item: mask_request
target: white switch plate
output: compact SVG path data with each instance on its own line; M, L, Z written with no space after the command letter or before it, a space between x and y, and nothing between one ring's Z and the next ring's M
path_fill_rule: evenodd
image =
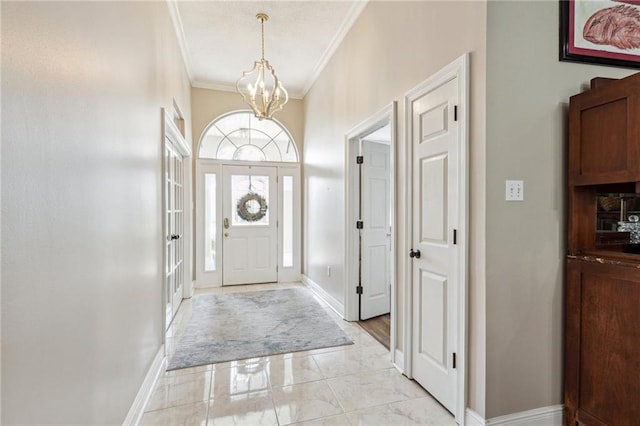
M330 277L331 275L331 266L327 266L327 277Z
M506 190L505 201L520 201L524 200L524 186L522 180L506 180Z

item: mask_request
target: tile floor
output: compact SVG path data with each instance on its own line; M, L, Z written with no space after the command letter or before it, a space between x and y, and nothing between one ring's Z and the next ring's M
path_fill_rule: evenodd
M321 304L342 329L356 341L355 345L327 348L202 366L163 373L141 419L141 425L316 425L456 425L453 417L413 381L400 374L390 363L388 351L355 323L345 322L320 300ZM169 357L192 312L192 299L183 302L167 334L167 350ZM305 287L298 283L226 287L208 290L197 290L194 299L202 294L223 293L297 287Z

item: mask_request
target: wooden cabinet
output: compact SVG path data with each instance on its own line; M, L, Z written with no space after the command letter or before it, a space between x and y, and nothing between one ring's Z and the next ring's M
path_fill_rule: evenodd
M640 73L620 80L609 81L571 98L569 119L568 178L568 255L566 267L565 316L565 425L634 425L640 423L640 257L639 244L634 244L628 232L617 232L615 218L604 217L600 204L606 195L614 195L623 200L634 200L640 193ZM615 211L624 222L626 214L624 206ZM606 230L597 230L604 222Z
M628 182L640 182L640 127L640 79L637 75L626 79L614 81L585 93L572 97L570 111L569 184L581 185Z

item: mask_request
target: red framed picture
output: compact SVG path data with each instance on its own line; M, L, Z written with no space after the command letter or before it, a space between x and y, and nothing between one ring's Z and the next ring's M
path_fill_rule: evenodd
M640 68L640 0L561 0L560 27L560 60L600 64L634 68Z

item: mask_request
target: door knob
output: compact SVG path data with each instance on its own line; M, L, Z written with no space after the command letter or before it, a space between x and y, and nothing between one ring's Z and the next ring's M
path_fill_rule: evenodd
M410 249L409 255L411 258L415 258L419 259L421 257L421 253L420 250L416 250Z

